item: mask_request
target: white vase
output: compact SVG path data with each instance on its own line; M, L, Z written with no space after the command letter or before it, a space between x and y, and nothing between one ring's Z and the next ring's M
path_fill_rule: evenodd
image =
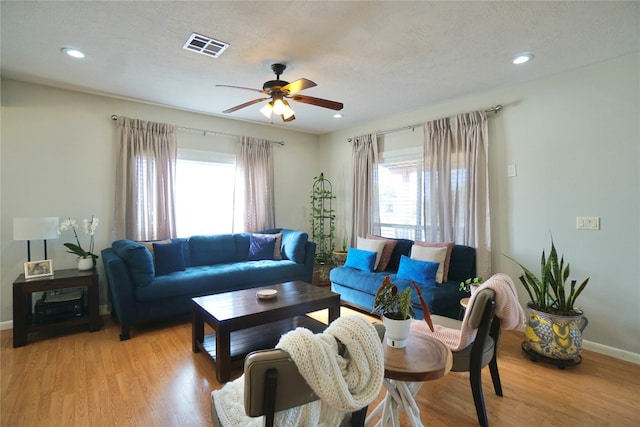
M90 256L88 257L79 257L77 260L77 266L78 270L83 271L90 270L94 268L93 258Z
M395 320L383 315L383 323L386 329L385 334L388 346L395 348L405 348L410 334L411 318L404 320Z

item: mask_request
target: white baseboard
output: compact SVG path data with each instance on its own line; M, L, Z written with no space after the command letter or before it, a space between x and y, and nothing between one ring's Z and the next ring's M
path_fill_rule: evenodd
M589 350L594 352L615 358L621 360L626 361L637 364L640 364L640 354L635 353L624 350L589 341L583 340L583 349Z
M8 321L0 322L0 330L14 329L13 328L13 321L12 320Z

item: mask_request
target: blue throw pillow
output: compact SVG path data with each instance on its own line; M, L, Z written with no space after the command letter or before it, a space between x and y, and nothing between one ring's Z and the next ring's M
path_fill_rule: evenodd
M368 251L355 248L349 248L347 253L347 257L344 266L349 267L368 272L373 272L374 270L377 253L372 251Z
M276 241L276 237L264 237L252 235L250 237L250 243L248 261L265 260L272 260L274 257L274 252Z
M296 263L301 264L305 262L306 246L308 239L308 234L304 232L286 229L282 229L282 253L283 257Z
M155 258L155 270L157 276L164 275L177 271L185 271L185 265L183 253L183 242L172 242L172 243L160 244L154 243L153 246Z
M436 286L436 274L440 263L435 262L421 261L412 259L404 255L402 255L400 259L399 268L396 277L399 279L411 280L426 286Z
M141 244L131 240L125 239L117 240L112 243L112 248L117 255L124 260L127 266L134 283L137 286L143 287L147 285L153 280L155 273L153 258L149 250Z
M187 267L191 266L190 249L189 242L189 238L173 238L172 237L171 242L179 242L182 244L182 248L183 256L185 267Z

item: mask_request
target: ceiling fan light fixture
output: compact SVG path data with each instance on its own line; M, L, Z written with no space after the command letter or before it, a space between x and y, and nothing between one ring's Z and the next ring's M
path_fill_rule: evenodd
M286 106L281 98L276 98L273 102L273 113L277 115L282 115L284 114L286 110Z
M271 102L269 102L259 110L266 118L270 119L272 114L273 108L273 103Z
M286 121L295 115L295 113L286 100L283 101L284 107L284 112L282 113L282 117L284 121Z
M272 69L276 75L276 80L271 80L264 83L262 90L246 87L226 85L217 85L215 86L243 89L261 93L268 96L267 98L257 98L247 102L238 105L223 111L223 113L231 113L263 101L269 101L259 110L266 118L271 120L273 114L279 115L283 121L287 122L295 120L295 112L288 103L287 99L297 102L326 108L338 111L343 108L343 103L298 94L301 91L316 86L314 82L308 79L302 78L290 83L279 79L286 66L282 64L273 64Z

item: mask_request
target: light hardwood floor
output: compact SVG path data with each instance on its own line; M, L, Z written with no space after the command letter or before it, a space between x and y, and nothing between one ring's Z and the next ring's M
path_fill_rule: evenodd
M191 325L187 319L133 329L133 339L123 342L118 341L119 328L109 316L104 316L105 326L101 331L90 333L78 329L49 336L30 336L30 344L22 348L12 349L12 331L7 330L0 332L1 384L0 426L16 426L210 426L210 392L222 386L216 380L212 363L202 355L191 352ZM640 366L583 350L583 364L562 371L552 365L532 362L520 351L521 333L505 332L500 344L499 367L505 397L499 397L494 394L487 368L482 376L490 426L640 426ZM428 426L476 426L477 422L467 374L451 373L441 379L425 383L418 394L423 423ZM342 315L353 313L343 308Z

